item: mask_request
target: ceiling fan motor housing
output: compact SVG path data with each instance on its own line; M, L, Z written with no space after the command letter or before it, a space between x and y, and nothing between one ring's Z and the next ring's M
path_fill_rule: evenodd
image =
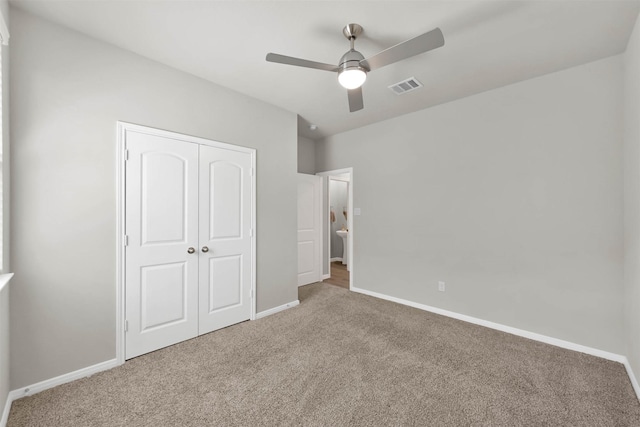
M341 58L339 62L339 68L342 70L358 68L366 72L370 71L361 66L360 61L364 60L364 56L359 52L352 49L344 54Z
M359 88L365 81L368 70L359 63L364 59L364 56L359 52L352 49L344 54L340 60L338 68L338 80L342 86L350 90Z

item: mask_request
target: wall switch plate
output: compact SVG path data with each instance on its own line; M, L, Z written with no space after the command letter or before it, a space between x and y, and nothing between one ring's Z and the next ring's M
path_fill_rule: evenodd
M438 284L438 290L442 292L445 292L445 282L441 281L439 281Z

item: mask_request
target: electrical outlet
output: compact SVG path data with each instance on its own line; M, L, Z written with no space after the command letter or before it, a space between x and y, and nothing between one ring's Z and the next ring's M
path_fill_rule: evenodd
M445 292L445 282L441 281L439 281L438 284L438 290L442 292Z

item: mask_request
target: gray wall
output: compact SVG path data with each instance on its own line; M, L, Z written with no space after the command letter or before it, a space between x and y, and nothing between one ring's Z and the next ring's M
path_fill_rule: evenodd
M298 136L297 155L298 169L297 169L299 173L312 174L316 174L315 165L315 145L313 140L300 136Z
M624 198L625 260L624 264L625 280L625 290L624 294L625 308L625 328L627 348L626 353L635 375L640 375L640 16L632 34L624 58Z
M487 92L344 133L317 143L316 160L317 171L353 167L354 205L363 210L355 219L353 286L617 353L624 353L622 303L623 269L622 92L622 59L620 55ZM437 281L446 281L447 292L437 292Z
M282 259L296 259L296 229L280 226L296 223L297 202L296 177L297 115L288 112L63 28L12 8L11 117L12 133L12 258L15 275L11 295L11 326L12 388L17 388L101 362L115 357L116 223L116 121L121 120L249 147L257 148L257 284L258 312L298 299L296 262L282 263Z
M6 288L0 292L0 418L10 389L10 368L9 305L10 289ZM2 46L2 112L3 133L2 138L2 153L3 157L2 180L3 200L9 200L9 92L9 46ZM3 206L2 219L2 245L3 249L2 260L2 273L10 272L9 257L9 203L4 202ZM0 0L0 11L8 26L10 21L8 0Z

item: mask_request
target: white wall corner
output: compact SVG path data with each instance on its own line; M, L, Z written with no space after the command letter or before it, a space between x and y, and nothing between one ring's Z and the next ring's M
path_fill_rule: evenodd
M8 28L5 17L0 12L0 41L2 45L8 45L9 40L10 36Z
M14 275L14 273L7 273L5 274L0 274L0 291L9 283L11 279Z
M3 410L2 416L0 419L0 427L6 427L8 421L9 413L11 408L12 400L11 393L7 395L7 399Z
M625 356L623 362L622 362L626 370L637 398L640 402L640 386L628 360Z

